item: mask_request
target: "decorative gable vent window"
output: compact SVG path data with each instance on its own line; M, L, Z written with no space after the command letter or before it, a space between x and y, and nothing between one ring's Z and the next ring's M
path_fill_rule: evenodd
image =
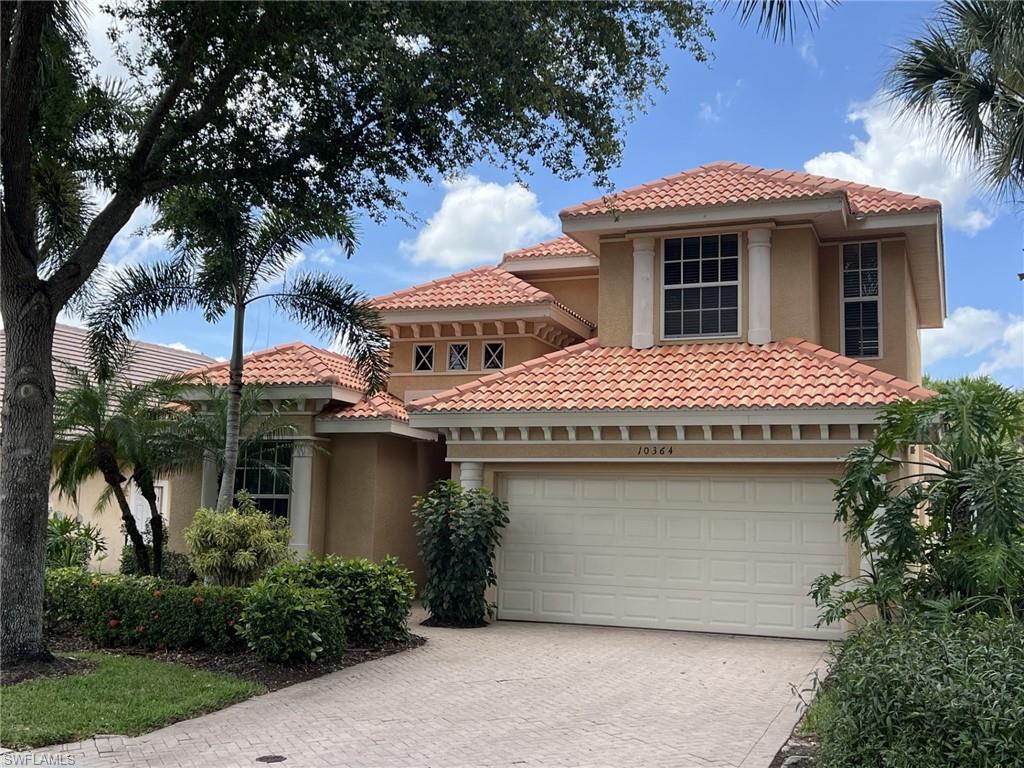
M429 343L424 345L416 345L414 348L414 371L433 371L434 346Z
M877 242L845 244L842 251L843 258L842 284L843 354L852 357L879 357L881 353L880 346L880 317L879 308L880 286L879 247Z
M504 368L504 342L489 342L484 344L483 351L483 370L495 370Z
M249 492L257 507L275 516L287 518L289 513L291 458L292 452L292 443L287 441L264 441L254 445L247 446L240 454L235 476L235 491L244 489Z
M468 370L469 352L469 345L466 343L453 343L448 345L448 370L453 371L463 371Z
M737 336L739 331L739 234L723 234L698 237L669 238L664 241L663 280L663 337L670 338L717 336Z

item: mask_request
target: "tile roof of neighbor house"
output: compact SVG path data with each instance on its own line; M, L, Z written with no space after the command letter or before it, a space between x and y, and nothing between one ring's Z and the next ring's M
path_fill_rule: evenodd
M243 382L267 385L338 385L352 390L361 391L366 387L355 363L350 357L301 342L293 342L249 354L244 357ZM228 384L229 362L222 362L189 371L191 375L204 377L214 384L223 385Z
M132 351L123 372L127 380L134 383L142 383L184 372L197 366L213 362L213 358L195 352L164 345L133 341ZM89 363L87 340L88 334L85 329L57 323L54 331L53 350L53 370L57 392L62 391L71 385L66 366L87 368ZM6 336L4 329L0 328L0 369L3 368L6 349ZM0 376L0 399L4 390L3 376Z
M646 212L687 207L700 207L845 196L852 214L886 214L940 209L940 203L935 200L842 180L780 169L772 170L735 162L724 161L711 163L563 209L560 215L566 218L605 214L613 210L624 213Z
M403 401L387 392L381 392L365 398L354 404L337 404L330 406L318 415L318 418L331 419L389 419L408 424L409 419L407 410Z
M500 267L486 266L454 274L372 299L371 304L381 311L405 311L451 309L468 309L499 306L518 306L538 304L550 304L593 327L591 322L555 300L551 294L536 287Z
M531 246L510 251L503 254L503 262L509 262L523 260L543 258L554 258L590 256L591 252L571 238L565 235L541 242Z
M802 339L791 338L761 346L744 343L704 343L659 346L646 349L600 346L596 338L411 403L410 412L445 412L597 410L876 406L905 398L923 399L933 392Z

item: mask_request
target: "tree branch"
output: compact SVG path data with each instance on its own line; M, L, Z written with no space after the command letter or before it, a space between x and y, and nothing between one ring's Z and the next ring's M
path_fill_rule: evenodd
M16 249L4 248L2 266L6 280L35 276L35 233L32 197L32 154L30 138L30 109L36 86L43 29L52 9L49 3L19 3L14 14L5 13L4 18L13 17L14 24L3 62L3 95L0 128L2 144L3 224L10 231Z

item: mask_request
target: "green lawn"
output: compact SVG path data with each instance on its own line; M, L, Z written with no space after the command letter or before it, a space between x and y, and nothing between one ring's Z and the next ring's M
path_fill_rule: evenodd
M137 735L188 717L219 709L263 691L263 686L229 675L193 670L185 666L157 661L143 657L84 652L67 655L95 660L99 666L85 674L59 678L31 680L0 689L0 744L10 748L26 748L74 741L100 734Z

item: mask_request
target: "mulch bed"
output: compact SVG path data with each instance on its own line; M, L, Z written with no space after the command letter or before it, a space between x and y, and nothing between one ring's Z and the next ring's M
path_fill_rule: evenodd
M96 665L95 661L55 656L52 660L28 662L4 669L0 681L3 686L13 685L33 679L56 678L82 674L93 669Z
M432 616L420 622L421 626L434 627L468 629L485 627L490 625L486 621L480 622L443 622Z
M222 654L206 650L176 651L151 651L135 648L122 648L106 649L98 648L80 635L69 632L47 636L47 642L51 652L55 654L86 650L103 650L124 655L144 656L155 660L184 665L194 669L225 673L258 683L273 691L355 665L421 646L426 642L425 638L412 634L407 641L378 648L348 648L340 658L331 661L308 664L285 664L266 661L254 653L248 651ZM65 658L57 658L55 662L44 662L21 665L4 673L3 685L20 682L37 677L54 677L81 673L95 665L90 662L82 662Z
M816 768L819 764L818 758L819 744L814 736L797 734L801 724L798 722L786 743L782 746L768 768Z

